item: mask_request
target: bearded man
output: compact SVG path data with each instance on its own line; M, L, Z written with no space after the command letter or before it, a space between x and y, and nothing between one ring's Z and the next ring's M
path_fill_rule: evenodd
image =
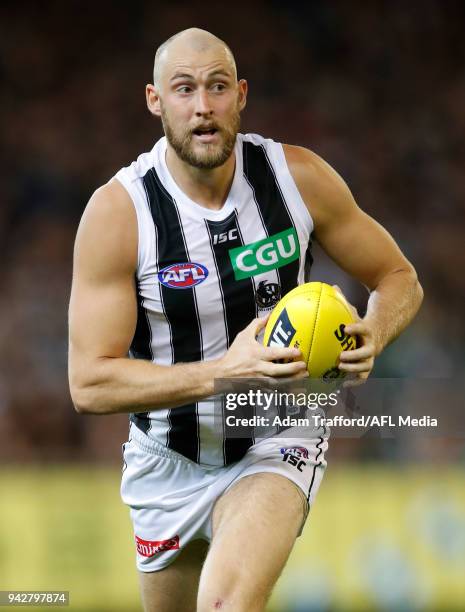
M77 234L70 313L70 389L78 413L104 414L130 413L130 434L124 449L122 496L133 519L142 598L145 610L162 612L197 611L251 612L263 610L311 508L324 471L327 440L322 431L305 439L293 437L291 428L259 441L251 436L232 439L219 434L213 423L214 380L219 378L300 377L307 373L298 348L264 347L256 340L278 298L308 279L311 241L314 237L339 266L370 289L366 316L345 330L360 339L359 349L341 353L339 368L364 381L372 369L375 356L409 324L421 304L422 292L413 268L388 233L357 206L345 182L320 157L306 149L239 132L240 114L246 104L247 82L237 78L235 61L228 45L210 33L192 27L170 38L156 52L153 83L146 86L148 110L162 121L165 137L95 192L86 208ZM299 462L282 460L298 453Z

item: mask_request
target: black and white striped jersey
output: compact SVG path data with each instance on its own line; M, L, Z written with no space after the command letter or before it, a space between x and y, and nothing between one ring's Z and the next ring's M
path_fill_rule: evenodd
M160 139L151 151L143 154L128 167L122 169L115 175L129 193L136 209L139 235L137 278L138 317L129 356L164 365L214 359L222 356L238 334L254 317L267 314L283 294L307 280L311 261L311 244L312 220L289 171L281 144L254 134L238 134L235 146L236 167L231 189L222 210L210 210L191 200L179 187L171 176L165 161L166 138ZM179 407L132 414L130 420L150 438L196 462L206 466L223 466L239 460L253 443L253 439L225 439L216 432L213 423L213 401L208 399Z

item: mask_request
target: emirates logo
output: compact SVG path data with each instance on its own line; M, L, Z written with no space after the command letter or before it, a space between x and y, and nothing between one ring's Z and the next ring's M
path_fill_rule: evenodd
M162 552L169 550L174 550L179 549L179 535L177 535L172 538L164 540L156 541L150 541L139 538L136 534L135 538L137 551L141 556L147 557L151 557Z

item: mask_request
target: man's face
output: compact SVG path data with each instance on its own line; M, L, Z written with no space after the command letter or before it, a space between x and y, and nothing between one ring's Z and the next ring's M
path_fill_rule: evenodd
M225 163L232 153L240 123L240 112L245 104L246 85L245 81L237 82L234 69L229 57L222 47L215 47L199 52L169 53L163 65L160 76L159 93L159 110L167 140L181 160L197 168L210 169L220 166Z

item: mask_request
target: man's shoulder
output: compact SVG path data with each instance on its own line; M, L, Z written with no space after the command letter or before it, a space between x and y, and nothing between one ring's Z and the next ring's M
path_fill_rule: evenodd
M118 227L124 228L126 232L136 220L134 207L130 195L122 183L113 177L109 182L97 189L92 195L87 205L82 218L81 223L91 224L95 228L97 232L100 230L106 233L110 233Z
M238 134L238 138L243 142L248 142L256 145L271 146L275 145L282 147L288 167L293 175L300 179L302 177L308 179L310 174L313 180L324 177L329 171L335 173L332 169L321 157L311 150L301 146L283 143L256 133L246 133L244 134Z
M345 182L335 169L321 157L313 151L305 147L287 144L283 144L283 148L288 166L296 182L307 185L319 191L347 189Z
M93 270L96 266L100 269L113 270L122 270L126 273L133 274L137 261L137 220L135 210L127 191L120 182L113 178L106 184L98 188L91 197L85 209L79 225L76 241L76 250L86 254Z
M96 189L92 195L86 208L96 209L102 215L124 214L133 208L130 195L122 183L115 176L111 180Z
M159 156L160 148L166 147L165 143L166 139L163 137L156 142L151 150L139 154L136 159L127 165L122 167L115 175L116 178L127 187L130 184L144 177L148 171L156 165L156 160Z
M294 145L283 144L284 153L289 170L303 199L316 222L320 219L321 213L325 214L346 204L352 197L346 183L333 167L317 154L308 148Z
M294 173L299 174L303 172L307 177L310 172L313 179L315 179L324 175L331 168L322 158L309 148L296 145L282 143L282 146L289 169Z

